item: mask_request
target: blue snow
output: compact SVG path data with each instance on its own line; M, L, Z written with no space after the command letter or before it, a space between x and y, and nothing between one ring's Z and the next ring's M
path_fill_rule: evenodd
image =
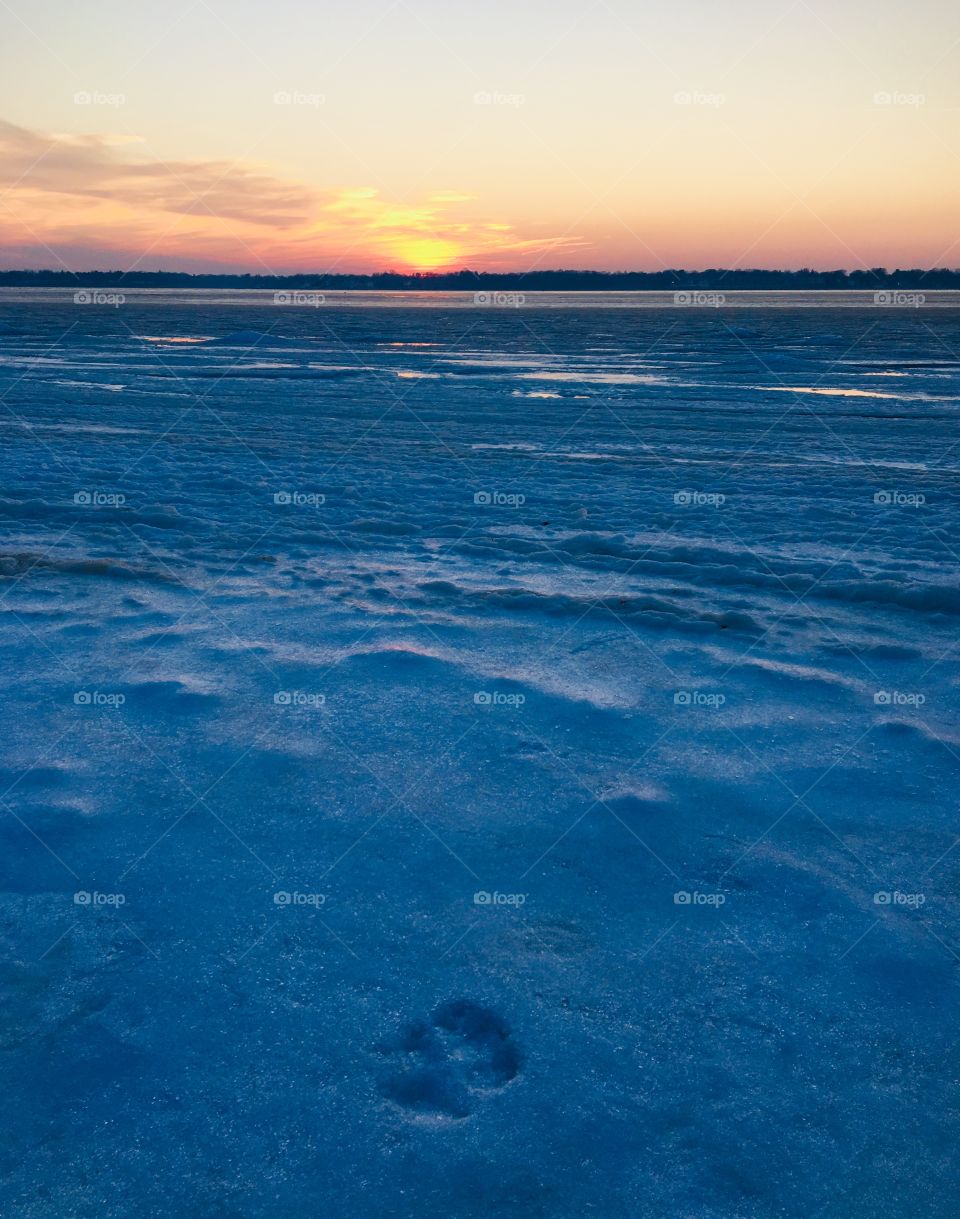
M19 1217L509 1219L953 1219L960 1211L957 1088L960 692L960 307L952 294L910 310L776 298L724 308L590 307L530 297L520 309L476 308L458 298L278 307L270 293L129 293L118 307L74 304L70 293L0 292L0 606L0 873L3 1097L0 1210Z

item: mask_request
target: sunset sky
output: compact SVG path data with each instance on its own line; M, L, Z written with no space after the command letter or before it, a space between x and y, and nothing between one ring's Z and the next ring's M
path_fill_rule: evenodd
M960 266L960 9L955 0L843 0L682 0L656 5L635 0L485 0L484 4L435 0L167 0L107 0L78 7L67 0L2 0L0 21L0 267L287 271L557 268Z

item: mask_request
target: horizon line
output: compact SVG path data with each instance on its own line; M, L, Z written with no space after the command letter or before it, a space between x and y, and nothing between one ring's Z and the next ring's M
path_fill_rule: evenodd
M271 281L304 278L336 280L370 280L386 278L423 281L459 279L491 279L496 278L527 279L552 277L661 280L666 278L695 276L816 278L881 278L899 275L942 276L960 277L960 268L945 266L924 267L920 266L856 268L768 267L727 267L715 265L695 268L674 267L651 270L576 268L479 270L467 267L441 270L399 270L392 268L369 271L287 270L282 271L153 269L122 269L118 267L90 268L78 271L70 268L28 267L0 269L0 282L18 276L76 279L85 276L113 276L124 278L250 279Z

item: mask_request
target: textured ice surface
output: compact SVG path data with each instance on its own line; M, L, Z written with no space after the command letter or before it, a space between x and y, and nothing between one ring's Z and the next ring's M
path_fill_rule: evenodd
M747 1219L957 1215L957 1184L958 588L960 312L952 309L561 310L303 308L138 296L117 309L21 295L0 307L0 596L4 613L0 749L2 938L2 1211L17 1216L302 1216Z

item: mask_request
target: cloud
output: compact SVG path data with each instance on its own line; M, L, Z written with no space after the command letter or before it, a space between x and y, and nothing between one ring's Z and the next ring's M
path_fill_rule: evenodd
M477 214L479 205L472 196L452 189L433 190L419 200L389 200L372 186L349 186L325 192L278 176L262 165L217 160L165 161L145 155L141 141L130 137L44 133L0 121L0 261L9 266L43 263L78 270L107 265L228 266L260 271L407 268L496 264L499 259L583 245L577 238L523 235L507 223Z
M165 161L130 158L126 153L132 142L101 135L44 135L0 120L0 189L22 188L49 194L106 200L135 209L148 209L187 215L210 215L284 228L307 222L314 202L307 189L281 181L264 171L225 161Z

